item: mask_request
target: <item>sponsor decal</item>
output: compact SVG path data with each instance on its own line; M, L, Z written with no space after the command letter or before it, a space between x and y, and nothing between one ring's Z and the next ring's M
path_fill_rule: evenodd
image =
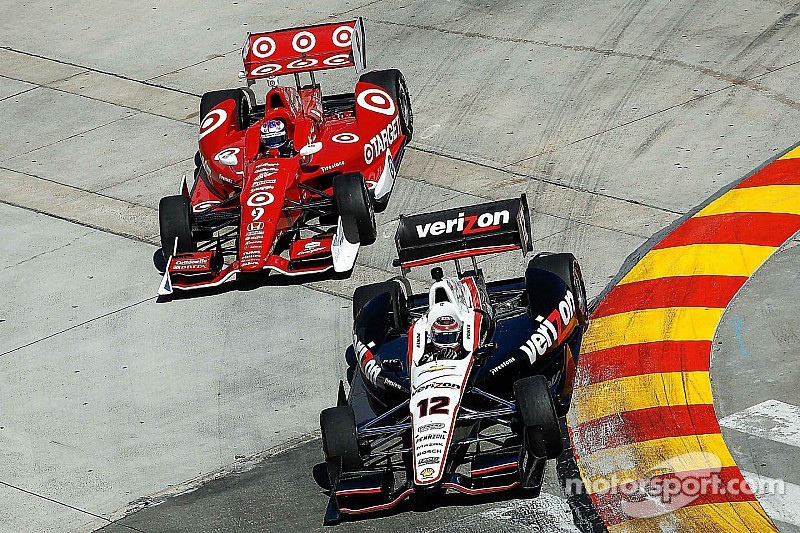
M209 201L204 201L194 205L192 209L194 213L199 213L210 209L222 202L214 200L207 200Z
M299 59L291 62L286 65L288 69L301 69L310 67L314 66L318 64L318 60L313 58L306 58L304 59Z
M417 462L418 466L423 466L429 464L437 464L441 462L441 458L439 457L426 457L421 459Z
M436 471L432 468L429 467L424 469L420 472L420 475L424 478L429 478L433 476L435 472Z
M419 457L423 455L426 455L437 454L441 455L441 448L437 449L428 449L420 451L417 451L416 455Z
M380 375L381 369L377 362L374 360L374 356L371 352L368 347L361 342L355 334L354 336L354 349L359 357L363 375L374 385L378 385L378 378Z
M227 119L227 112L221 109L217 109L210 111L202 121L200 127L199 140L202 140L204 137L217 129L225 123Z
M292 42L292 46L294 50L300 53L304 53L308 52L314 48L316 44L316 39L313 33L306 31L301 31L294 35Z
M323 60L323 64L334 67L350 64L350 54L339 54L327 58Z
M420 435L415 436L415 442L422 442L428 440L446 440L447 435L443 433L430 433L432 434Z
M331 139L332 141L337 143L344 144L350 144L357 143L360 139L357 134L345 132L332 136Z
M414 447L417 449L421 449L431 447L436 447L439 449L443 449L443 443L434 442L432 443L427 443L419 444Z
M528 340L519 348L527 354L532 363L536 362L537 357L542 355L552 346L557 343L563 335L575 314L575 302L574 297L571 291L568 290L564 298L547 318L538 315L534 320L540 324Z
M305 244L303 249L296 254L299 256L305 255L312 254L320 250L323 246L322 242L316 241L310 241Z
M370 111L389 116L393 116L396 110L394 102L388 93L379 88L371 88L360 92L356 100L359 106Z
M254 68L250 71L251 76L269 76L277 72L282 69L282 66L278 64L264 64Z
M351 46L351 41L352 37L353 29L352 27L344 26L340 26L334 30L332 38L334 45L341 48L347 48Z
M431 430L442 429L446 426L445 425L444 423L429 423L417 428L417 432L422 433L422 432L426 432Z
M457 218L418 225L416 225L417 234L420 239L426 238L428 235L435 236L457 232L466 235L485 232L500 229L502 225L510 221L510 214L508 210L489 212L478 215L473 215L467 216L463 213L459 213Z
M252 53L255 57L263 59L271 56L276 51L276 43L271 37L263 36L255 40L252 45Z
M247 229L248 232L261 231L264 229L264 222L252 222L248 224Z
M406 390L403 386L388 378L384 378L384 383L385 385L396 389L401 391L405 391Z
M418 394L425 390L433 388L438 389L446 389L461 390L461 385L459 384L449 383L431 382L418 387L413 390L413 394Z
M345 162L343 161L338 161L338 162L328 165L321 167L320 170L322 172L327 172L334 169L339 167L344 166Z
M447 365L434 364L418 374L421 375L432 372L455 370L456 368L455 366Z
M364 145L364 159L367 164L371 164L374 160L385 152L397 139L401 132L400 127L399 116L397 116L383 129L376 134L368 143ZM392 109L394 108L394 104L392 104Z
M495 367L491 369L490 368L490 373L493 375L507 367L513 364L514 360L513 358L504 361Z
M196 271L207 270L211 260L207 257L198 258L176 259L170 267L170 271L183 271L187 270Z

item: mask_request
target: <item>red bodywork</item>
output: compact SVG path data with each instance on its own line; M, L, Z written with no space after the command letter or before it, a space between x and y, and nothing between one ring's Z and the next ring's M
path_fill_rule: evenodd
M181 253L169 258L162 292L220 285L239 272L253 272L267 269L290 275L322 272L335 267L331 247L335 247L336 227L322 228L316 223L314 233L308 234L309 220L323 213L317 205L330 204L333 197L333 177L339 173L360 172L374 198L388 198L407 140L400 125L399 105L383 88L359 80L352 95L336 95L327 106L318 84L301 88L274 86L267 91L264 106L256 106L255 119L243 130L239 129L236 99L222 101L203 117L199 132L200 163L194 185L189 192L193 219L211 221L234 216L236 233L231 239L234 248L223 255L219 246L192 253ZM354 65L364 50L354 45L350 38L364 39L359 20L353 22L315 26L249 36L242 54L248 80L271 75L265 65L275 65L272 75ZM283 120L295 151L289 156L262 150L259 136L261 124L276 117ZM176 261L202 257L208 269L178 270ZM322 142L322 150L305 158L297 153L303 146ZM227 257L206 257L209 253Z

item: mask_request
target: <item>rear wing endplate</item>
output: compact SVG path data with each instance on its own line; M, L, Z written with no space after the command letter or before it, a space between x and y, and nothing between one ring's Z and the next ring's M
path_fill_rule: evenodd
M521 250L524 255L532 250L532 243L529 210L525 194L519 198L503 200L443 211L409 216L401 216L395 238L399 258L393 264L406 269L434 263L512 250Z
M250 82L258 79L289 74L345 67L355 67L359 72L366 69L366 54L363 21L359 18L352 21L317 25L287 29L263 33L248 33L242 52L244 67L243 76Z

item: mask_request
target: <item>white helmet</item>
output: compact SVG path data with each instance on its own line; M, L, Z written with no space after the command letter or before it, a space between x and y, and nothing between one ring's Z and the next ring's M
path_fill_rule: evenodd
M285 125L283 121L278 119L271 119L262 124L260 130L261 143L268 148L273 149L281 149L287 142L287 134Z

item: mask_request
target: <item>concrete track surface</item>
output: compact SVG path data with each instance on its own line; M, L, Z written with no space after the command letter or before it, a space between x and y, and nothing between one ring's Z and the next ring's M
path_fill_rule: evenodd
M600 1L596 2L319 0L308 2L13 2L0 22L0 229L2 245L0 331L0 531L90 531L103 526L115 531L254 531L319 529L326 499L311 474L322 453L314 435L320 409L333 404L350 338L350 296L355 285L391 277L392 240L397 215L528 193L537 250L572 251L580 259L591 297L598 297L632 252L708 197L796 143L800 111L800 51L797 47L800 5L775 0L714 2ZM415 113L416 136L404 161L390 208L379 216L379 242L362 252L352 278L288 283L277 278L167 303L155 302L158 280L151 259L156 250L158 198L176 192L181 174L191 174L200 93L235 86L245 32L364 17L371 68L399 67L407 78ZM751 473L798 483L796 365L798 351L796 295L797 248L787 247L744 288L719 326L712 369L718 414L734 457ZM551 466L546 493L540 500L455 501L451 506L347 524L346 530L573 530L572 513ZM490 278L521 271L525 263L510 254L481 262ZM327 93L352 87L356 75L337 71L319 77ZM778 499L773 507L762 501L779 526L794 532L792 506ZM762 424L764 410L786 418L785 431Z

